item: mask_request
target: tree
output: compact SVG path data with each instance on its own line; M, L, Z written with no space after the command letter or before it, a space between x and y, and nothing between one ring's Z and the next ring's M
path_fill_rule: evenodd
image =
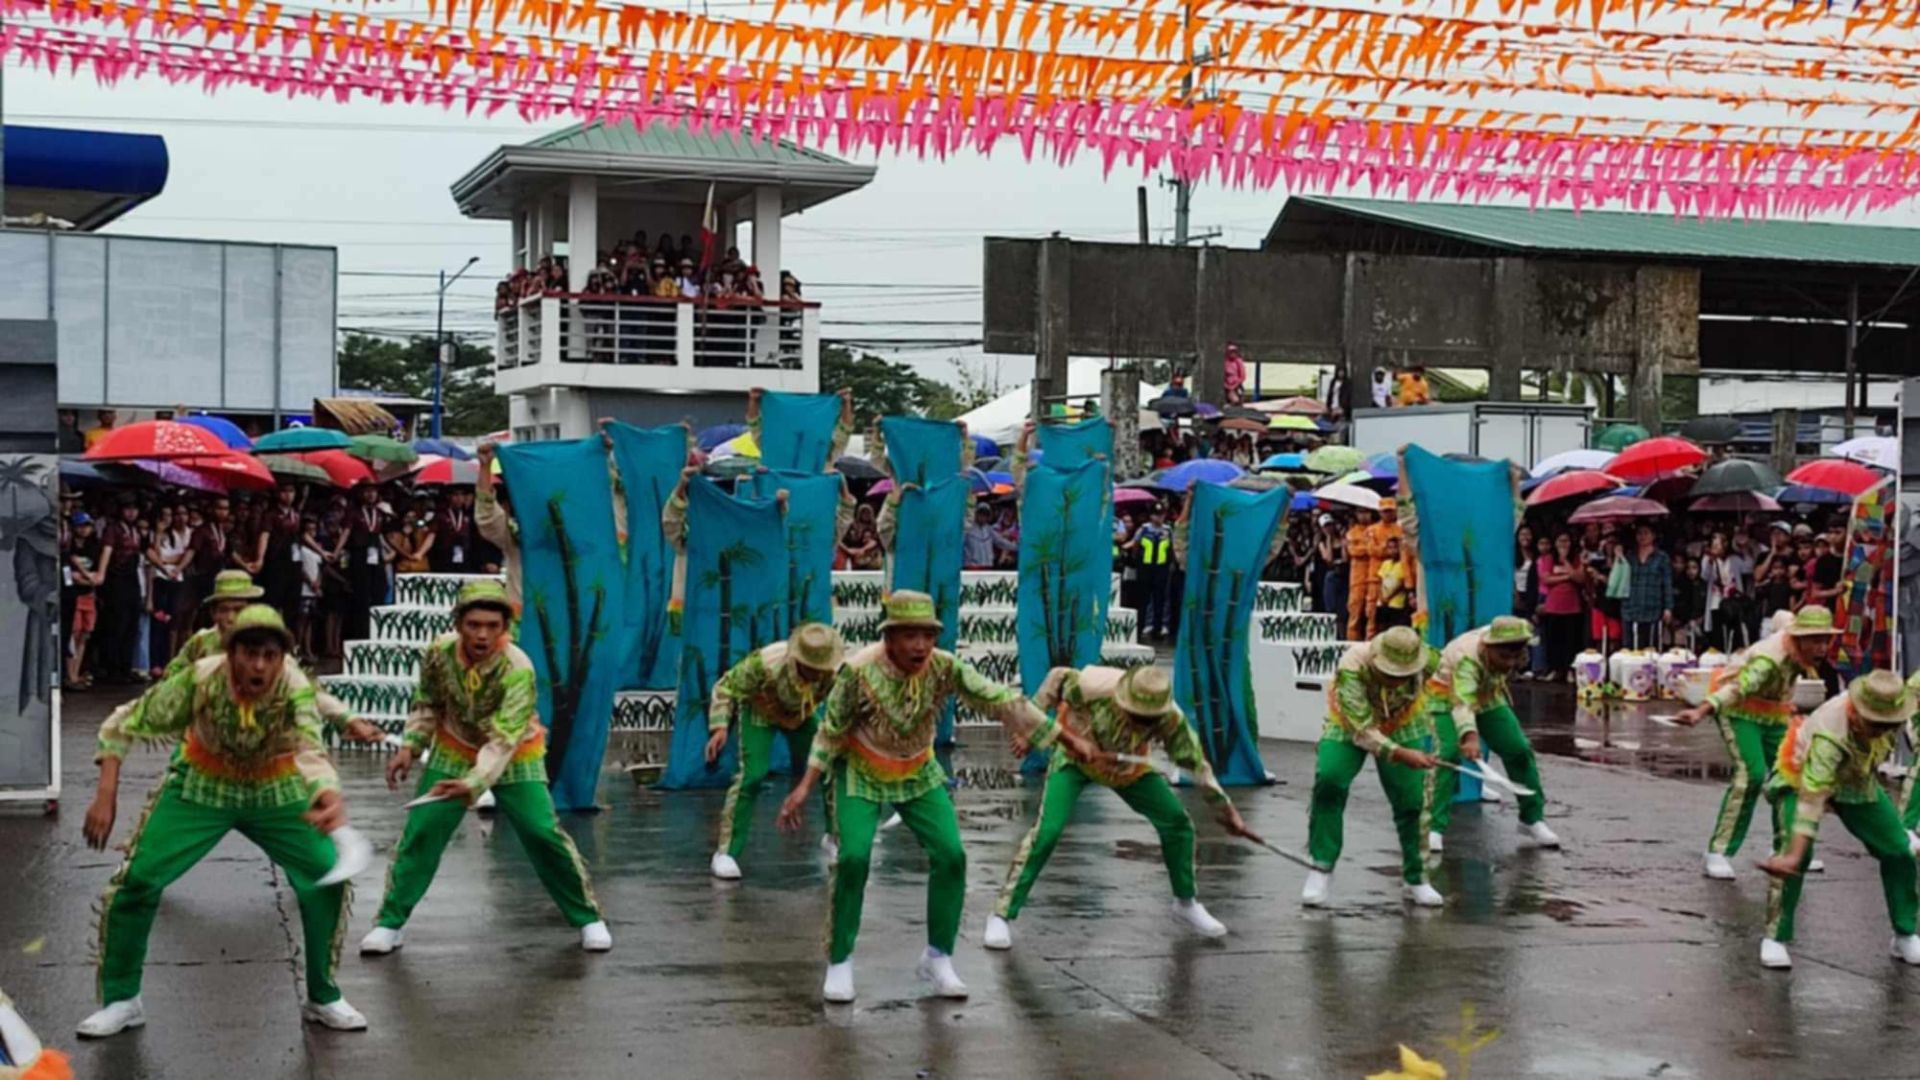
M400 341L349 332L342 341L337 365L342 386L406 395L425 400L431 400L435 346L431 336L416 336ZM451 435L482 435L508 426L507 399L496 394L493 387L494 356L490 348L456 340L454 357L443 373L444 430Z

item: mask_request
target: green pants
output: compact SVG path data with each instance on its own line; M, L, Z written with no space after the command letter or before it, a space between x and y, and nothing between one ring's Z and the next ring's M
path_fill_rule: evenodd
M1426 830L1444 834L1450 826L1452 808L1457 792L1459 774L1447 769L1437 768L1430 771L1427 777ZM1458 766L1461 762L1458 733L1450 711L1445 709L1434 709L1429 714L1436 736L1436 755L1445 761Z
M312 1002L328 1005L342 996L332 977L337 964L348 885L320 887L314 883L332 869L336 857L332 842L301 818L308 808L302 803L270 808L226 809L186 801L179 795L177 780L160 787L129 842L127 859L112 879L103 897L99 949L99 994L103 1004L139 997L149 935L163 890L205 857L230 831L236 830L262 850L286 875L302 917L307 995Z
M1315 864L1331 873L1344 847L1344 812L1351 785L1371 755L1355 744L1324 738L1318 745L1309 821L1309 855ZM1403 880L1410 885L1425 882L1425 839L1421 823L1428 784L1421 771L1383 759L1377 761L1377 769L1391 808L1403 860Z
M1916 761L1910 767L1907 783L1903 816L1903 825L1910 831L1920 829L1920 761Z
M1535 754L1522 730L1517 717L1510 705L1501 704L1479 712L1476 717L1476 725L1483 745L1502 761L1508 775L1516 784L1531 789L1535 794L1517 798L1520 824L1530 825L1544 820L1545 798Z
M532 861L535 873L570 925L577 928L602 920L586 868L571 839L559 826L548 787L531 781L495 785L496 811L508 821ZM432 883L445 849L465 817L469 806L453 799L424 805L411 811L389 869L384 900L376 918L376 926L401 929ZM430 768L423 769L416 793L423 796L434 784L460 776Z
M1916 865L1898 812L1884 790L1878 790L1872 803L1828 803L1834 813L1879 863L1882 886L1893 930L1898 936L1916 933L1916 910L1920 908L1920 896L1916 890ZM1786 880L1772 879L1769 891L1769 937L1782 943L1793 940L1795 913L1804 883L1804 872ZM1783 786L1768 793L1774 821L1775 855L1787 850L1797 806L1797 790ZM1807 858L1810 863L1814 852L1810 845Z
M995 910L1000 917L1015 920L1033 886L1054 851L1083 789L1094 781L1075 765L1056 762L1046 775L1038 818L1024 839L1010 867ZM1196 837L1191 819L1165 779L1159 773L1149 773L1132 783L1112 790L1131 808L1151 821L1160 838L1163 856L1175 899L1187 900L1195 896L1194 846Z
M803 727L789 731L758 723L742 723L739 729L739 762L724 805L718 847L736 859L744 849L758 796L767 778L776 738L785 737L793 769L799 772L806 768L818 722L810 720ZM829 828L833 822L833 784L821 784Z
M1716 713L1716 722L1729 755L1732 772L1710 839L1708 853L1726 856L1735 856L1743 843L1756 807L1785 733L1784 725L1760 724L1743 718L1722 716ZM1776 842L1781 835L1776 825Z
M950 956L954 948L964 905L966 861L952 800L944 784L912 800L894 806L930 858L926 913L928 945ZM838 860L830 876L830 913L829 958L831 963L845 962L853 953L858 934L875 833L886 808L884 804L848 794L842 769L835 801L835 816L839 838Z

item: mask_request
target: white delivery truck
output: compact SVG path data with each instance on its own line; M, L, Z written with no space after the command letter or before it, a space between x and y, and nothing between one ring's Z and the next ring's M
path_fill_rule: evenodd
M1357 409L1352 415L1349 443L1369 456L1414 444L1436 454L1468 454L1489 460L1506 459L1529 470L1538 462L1552 455L1588 446L1594 406L1524 403L1469 402L1382 409Z

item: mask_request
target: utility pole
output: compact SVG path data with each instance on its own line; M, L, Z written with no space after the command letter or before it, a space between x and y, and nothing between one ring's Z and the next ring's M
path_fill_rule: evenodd
M1139 185L1136 189L1136 195L1138 227L1138 241L1141 246L1147 246L1150 242L1147 189L1145 185Z
M452 360L450 347L444 332L444 316L445 298L448 288L479 260L480 256L473 256L457 271L450 277L444 270L440 270L437 303L431 415L431 437L437 440L442 437L443 403L443 370Z

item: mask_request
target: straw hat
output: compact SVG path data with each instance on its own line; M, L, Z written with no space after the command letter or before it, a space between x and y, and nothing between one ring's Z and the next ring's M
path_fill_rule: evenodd
M457 625L467 611L476 608L489 608L497 611L510 621L517 616L503 584L495 579L487 578L469 582L461 587L452 610L452 620Z
M834 628L820 623L805 623L795 629L788 642L788 655L795 663L815 671L833 673L841 667L844 657L844 646L841 637Z
M264 589L255 585L247 571L234 569L220 571L215 577L212 591L201 601L201 607L228 601L249 601L261 598L264 594Z
M900 590L890 594L884 602L885 619L880 626L881 633L893 629L929 629L937 631L943 629L932 597L922 591Z
M1512 645L1528 645L1533 642L1534 636L1531 625L1524 619L1510 615L1497 616L1489 625L1485 637L1485 643L1493 646Z
M283 651L291 653L296 645L279 612L270 606L262 604L251 604L241 610L222 639L223 649L230 651L231 644L236 636L248 632L269 634L277 639Z
M1832 611L1823 605L1809 605L1798 612L1786 632L1792 637L1826 636L1838 635L1839 630L1835 624Z
M1416 631L1406 626L1396 626L1383 631L1373 639L1373 667L1382 674L1398 678L1413 676L1425 670L1428 660L1427 647Z
M1905 685L1892 671L1877 669L1868 674L1854 679L1848 688L1848 697L1852 708L1860 717L1871 723L1885 725L1901 725L1911 717L1913 710Z
M1172 683L1165 669L1155 666L1134 668L1121 677L1114 692L1114 702L1120 709L1134 716L1151 719L1164 716L1173 709L1173 692Z

